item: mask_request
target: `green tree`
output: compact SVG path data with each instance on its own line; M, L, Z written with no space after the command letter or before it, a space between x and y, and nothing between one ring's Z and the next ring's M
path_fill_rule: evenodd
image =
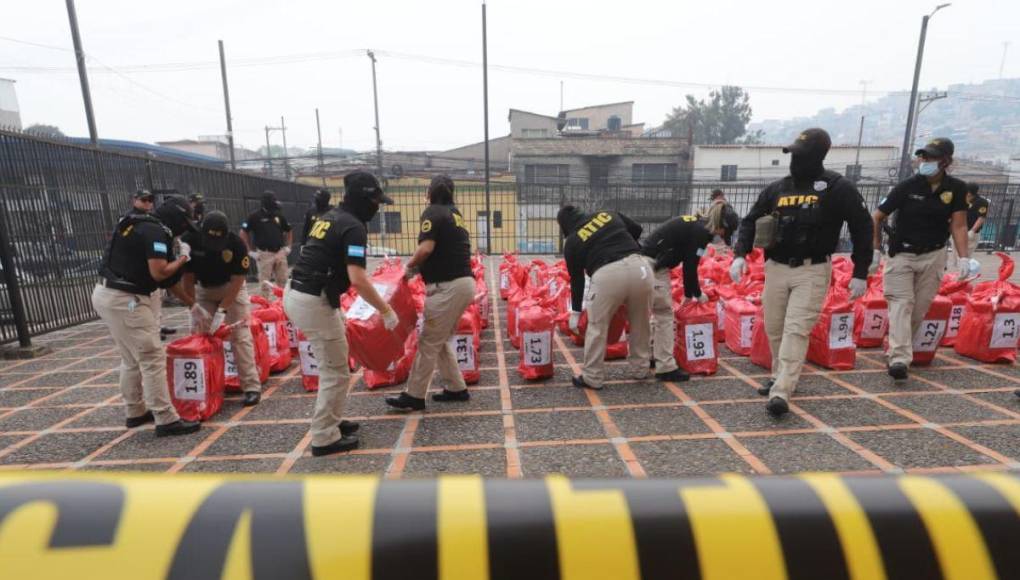
M24 129L24 132L28 134L41 137L56 138L60 138L65 136L63 132L55 125L39 124L34 124Z
M747 133L747 127L752 115L752 109L749 103L749 95L739 86L724 86L719 90L710 91L707 99L697 100L693 95L687 95L685 104L675 107L664 123L665 127L672 130L675 135L687 135L689 130L693 130L693 144L732 144L736 143L751 144L760 143L763 136L761 131Z

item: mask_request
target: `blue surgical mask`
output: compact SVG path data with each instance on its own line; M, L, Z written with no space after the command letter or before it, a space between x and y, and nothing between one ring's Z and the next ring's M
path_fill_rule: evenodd
M937 174L939 170L939 163L936 161L925 161L919 164L918 173L923 176L928 177L932 176Z

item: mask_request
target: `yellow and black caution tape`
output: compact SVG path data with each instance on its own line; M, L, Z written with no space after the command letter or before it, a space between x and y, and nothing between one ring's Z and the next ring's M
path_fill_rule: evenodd
M590 579L683 578L938 579L1020 578L1020 476L1000 472L953 476L843 477L821 473L779 478L750 478L733 475L691 480L485 480L474 477L446 477L435 480L384 481L367 477L268 478L10 473L0 476L0 578L128 579L282 578Z

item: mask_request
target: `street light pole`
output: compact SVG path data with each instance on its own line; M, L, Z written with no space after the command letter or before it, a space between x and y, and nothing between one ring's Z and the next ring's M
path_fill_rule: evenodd
M98 147L98 137L91 96L84 53L79 31L74 0L65 0L69 19L81 88L84 104L91 145L94 147Z
M487 52L487 36L486 3L482 2L482 9L483 79L483 103L484 125L484 174L485 196L486 231L485 241L487 254L492 252L491 240L492 236L492 217L490 183L490 153L489 130L488 85Z
M227 79L223 40L218 41L221 72L225 106L227 130L227 134L231 169L236 171L236 165L234 145L234 136L233 136L228 84Z
M320 123L319 110L318 108L315 109L316 117L316 123L318 139L318 169L324 188L326 185L326 179L324 171L324 164L322 144L321 127Z
M375 125L377 156L377 176L381 183L383 179L383 158L379 120L379 111L376 72L376 58L373 51L368 50L367 54L371 61L372 65L373 96L374 102ZM385 211L379 214L380 238L380 243L385 249L386 229Z
M912 131L916 114L919 80L923 58L926 35L929 20L940 10L952 4L946 3L937 6L931 13L923 17L919 39L918 47L907 118L904 135L899 171L899 179L905 179L910 173L910 154L912 147Z

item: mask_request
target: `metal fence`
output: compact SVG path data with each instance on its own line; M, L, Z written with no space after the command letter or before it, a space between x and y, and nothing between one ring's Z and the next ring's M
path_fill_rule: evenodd
M17 340L26 345L28 337L96 319L90 297L98 275L98 269L116 219L130 207L132 192L143 187L163 195L201 193L206 197L205 208L225 211L235 226L257 207L260 193L271 188L278 196L288 219L299 225L314 188L245 174L155 160L44 140L14 133L0 132L0 344Z

